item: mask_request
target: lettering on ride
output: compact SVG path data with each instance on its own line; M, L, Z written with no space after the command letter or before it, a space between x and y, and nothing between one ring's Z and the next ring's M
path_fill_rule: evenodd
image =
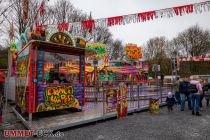
M53 87L48 87L46 88L45 97L45 105L47 109L47 110L62 109L62 108L75 107L79 106L79 102L78 101L74 96L73 87L71 86L57 86Z

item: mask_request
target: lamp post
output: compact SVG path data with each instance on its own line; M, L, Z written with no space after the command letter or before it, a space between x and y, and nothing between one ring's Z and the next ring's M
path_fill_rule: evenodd
M174 83L177 78L177 51L175 51L174 50L173 55L171 59L171 63L172 73L173 85ZM174 78L174 76L175 76L175 77Z
M104 60L104 68L105 74L104 78L105 76L104 80L105 84L103 87L103 116L105 114L106 106L105 107L106 97L106 93L108 92L106 92L108 88L107 89L108 77L108 71L107 67L109 66L108 58L107 54Z
M142 64L139 60L136 65L136 67L138 70L140 80L142 80L140 77L140 76L142 73ZM141 83L138 82L138 86L137 84L138 88L137 86L138 90L138 108L140 108L140 102L139 104L140 98L140 94L139 96L140 92L140 87Z

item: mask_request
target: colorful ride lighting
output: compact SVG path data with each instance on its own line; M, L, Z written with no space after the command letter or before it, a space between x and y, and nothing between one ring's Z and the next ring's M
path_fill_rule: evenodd
M126 54L126 60L129 61L137 61L137 60L142 58L142 51L141 47L139 47L135 44L127 44L125 48Z
M63 66L64 67L60 67L59 69L59 72L62 73L66 74L67 73L71 73L78 74L79 72L79 68L73 67L71 68L73 69L67 69L67 68Z
M54 64L49 62L44 65L44 69L45 71L49 71L50 69L54 68Z
M65 67L72 67L72 61L70 60L71 61L67 61L65 65L67 66Z
M142 62L138 62L137 61L136 66L137 69L141 69L142 67Z
M109 65L108 59L109 58L105 57L104 64L105 67L108 67Z

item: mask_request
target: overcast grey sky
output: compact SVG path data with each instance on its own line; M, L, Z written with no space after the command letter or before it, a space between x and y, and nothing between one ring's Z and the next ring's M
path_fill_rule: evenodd
M180 17L175 17L168 19L169 18L159 19L143 23L130 24L128 25L111 27L110 30L112 32L114 39L118 38L124 41L122 43L135 43L139 45L143 45L149 39L153 37L160 36L165 36L169 39L171 39L177 35L178 33L191 26L197 24L205 29L210 29L210 12L200 14L193 14L187 15ZM103 18L107 17L124 15L155 10L167 8L200 2L206 1L204 0L70 0L76 8L80 9L84 12L88 13L92 12L93 18Z

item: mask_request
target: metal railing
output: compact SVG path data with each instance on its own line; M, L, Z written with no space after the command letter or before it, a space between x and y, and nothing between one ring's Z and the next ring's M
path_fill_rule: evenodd
M127 99L128 103L128 110L138 109L146 107L150 106L149 105L149 100L152 98L159 99L160 104L165 103L166 97L167 97L167 93L172 91L172 87L169 85L162 86L143 84L135 84L131 85L128 85ZM102 87L96 88L98 87L86 87L86 94L85 99L86 103L91 103L93 104L85 108L88 109L89 109L93 107L98 104L103 104L101 103L105 102L104 96L106 96L106 92L103 91L111 89L117 89L118 87L119 86L115 85L112 87L106 86L106 88Z

